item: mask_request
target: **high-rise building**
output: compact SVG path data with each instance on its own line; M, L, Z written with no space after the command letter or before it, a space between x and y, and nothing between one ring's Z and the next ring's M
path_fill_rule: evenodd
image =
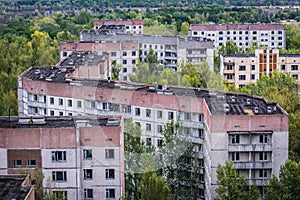
M110 43L127 42L137 42L138 44L137 49L138 53L137 55L140 60L145 61L148 52L152 49L157 56L159 63L171 68L177 71L177 65L182 62L186 63L190 63L198 65L205 59L208 63L210 68L213 72L214 67L214 63L213 58L214 54L213 47L213 42L209 41L198 41L194 39L184 36L172 36L150 35L141 35L119 34L112 34L108 35L100 34L96 31L85 30L81 32L80 37L81 42L77 42L78 46L88 46L88 43L105 43L101 45L103 46L106 42ZM124 50L119 54L123 57L117 57L112 56L112 59L117 61L121 65L128 63L128 60L126 52L129 50ZM119 51L121 50L115 43L116 49L110 51ZM64 49L64 45L62 42L61 47L61 53ZM124 58L122 53L126 53ZM105 52L105 49L101 50ZM101 46L100 44L97 46Z
M95 20L94 23L94 30L97 30L105 34L114 33L122 33L139 34L143 34L144 25L144 21L142 20Z
M240 48L246 50L250 47L251 43L271 49L276 49L281 48L285 49L286 45L286 39L284 26L280 24L269 23L271 24L191 24L188 35L192 37L196 38L200 40L209 40L213 41L215 50L216 49L226 43L226 41L231 40Z
M197 182L198 188L197 199L212 199L216 196L215 189L217 188L216 171L218 164L225 164L226 160L231 160L240 173L244 175L250 184L256 183L261 190L267 184L272 174L278 175L280 167L288 157L288 115L279 105L273 102L269 102L263 98L245 94L185 87L160 85L151 85L105 80L94 80L74 78L67 79L73 72L69 69L45 67L41 68L31 68L22 73L18 78L18 99L20 116L37 115L55 116L60 115L97 115L105 113L114 114L122 114L125 119L132 118L134 122L140 124L142 131L142 139L156 146L160 144L163 137L161 131L163 127L169 120L180 121L183 127L183 132L191 138L198 156L201 170L199 171L201 179ZM54 74L52 80L40 76L40 74Z
M276 69L284 73L289 73L295 80L299 82L300 74L300 54L279 54L279 49L256 49L254 54L245 54L225 55L221 55L220 64L220 70L223 77L226 81L231 84L235 84L237 88L242 88L247 84L254 83L263 75L271 75Z
M0 117L0 159L1 157L0 170L0 174L19 174L21 169L29 171L32 175L35 168L39 169L44 174L43 187L46 191L50 190L54 195L61 196L74 200L93 199L118 199L125 194L124 175L124 157L123 118L119 115L103 115L95 117L39 117L35 116L27 117Z

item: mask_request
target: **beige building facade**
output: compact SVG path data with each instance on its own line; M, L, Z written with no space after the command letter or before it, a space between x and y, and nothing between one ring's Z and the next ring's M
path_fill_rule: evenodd
M235 55L221 55L220 67L220 71L223 76L223 79L227 81L231 84L235 84L237 88L243 87L247 84L254 83L263 75L272 75L272 72L276 70L282 71L284 73L289 73L295 80L299 82L300 74L300 54L279 54L279 49L268 50L270 49L256 49L255 54Z

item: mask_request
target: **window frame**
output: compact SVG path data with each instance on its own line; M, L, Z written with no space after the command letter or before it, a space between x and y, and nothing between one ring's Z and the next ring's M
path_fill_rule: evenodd
M67 162L67 156L66 151L51 151L52 163L63 163ZM61 156L61 160L60 158ZM62 155L59 155L60 154Z

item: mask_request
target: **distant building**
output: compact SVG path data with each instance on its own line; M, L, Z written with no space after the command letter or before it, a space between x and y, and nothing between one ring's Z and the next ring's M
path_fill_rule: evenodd
M214 42L214 48L216 49L223 44L226 44L226 41L231 40L240 48L247 50L250 46L251 43L256 44L259 46L264 46L269 49L276 49L280 48L285 49L286 47L286 38L285 33L284 26L280 24L269 24L191 24L188 36L196 38L200 40L210 40Z
M140 124L142 131L142 140L155 146L161 144L163 137L161 132L164 125L170 120L178 121L182 123L184 134L191 138L194 148L194 156L199 159L198 174L199 179L197 183L198 188L197 199L214 199L217 186L216 171L218 164L224 165L227 159L234 163L234 167L239 170L240 174L244 175L249 184L256 183L263 193L263 187L267 185L272 174L278 175L280 166L284 164L288 156L288 115L281 107L274 102L269 102L263 98L245 94L185 87L160 85L148 85L135 83L103 80L91 80L74 78L70 79L64 78L73 73L70 69L42 67L39 68L31 68L22 73L18 78L18 99L20 116L37 115L55 116L60 115L86 115L90 116L104 114L122 114L125 119L132 118L134 122ZM35 73L37 69L44 74L55 74L52 80L47 80L45 76L42 80L39 75ZM54 146L65 142L53 141L49 139Z
M237 88L243 87L247 84L254 83L264 74L267 75L271 75L274 70L278 70L284 73L289 73L296 81L300 80L300 54L279 54L279 49L269 50L257 49L254 54L223 55L221 55L220 68L221 73L223 76L224 80L228 81L228 83L235 84Z
M31 186L29 175L23 175L16 174L12 175L0 175L0 199L7 200L35 200L34 187L35 186ZM3 160L0 161L3 162Z
M75 54L80 53L92 52L97 54L98 53L103 54L108 53L109 55L108 57L110 61L109 65L111 68L111 62L114 60L122 66L119 79L125 81L129 80L128 75L134 73L134 67L136 63L139 58L139 45L138 41L134 40L130 41L124 41L120 40L118 41L104 41L100 42L96 41L86 42L61 42L60 47L60 54L61 62L57 65L59 65L73 53Z
M134 73L134 70L137 59L145 61L148 52L152 49L157 55L159 63L175 70L177 70L177 65L181 62L199 65L203 60L207 61L212 72L214 68L213 54L213 46L212 42L204 41L197 41L186 37L147 35L130 35L126 34L106 35L99 34L95 31L81 31L81 42L62 42L60 48L60 58L62 60L69 56L71 52L78 51L106 52L111 53L111 58L123 67L122 68L120 74L120 80L126 81L129 80L128 75Z
M56 195L61 195L66 197L71 200L79 199L97 199L101 200L114 199L118 199L125 194L124 175L124 156L123 119L120 115L108 116L110 115L95 117L0 117L0 155L1 159L0 166L0 172L3 174L11 174L20 173L20 169L25 169L32 173L35 168L40 169L44 175L43 186L45 190L50 189ZM60 87L55 89L59 91ZM67 101L69 106L70 101Z
M144 22L143 20L95 20L94 23L94 30L97 30L103 33L124 33L139 34L143 34Z
M89 52L91 51L84 52L80 51L82 52L72 52L72 54L70 54L63 60L57 64L63 68L63 69L68 68L73 68L75 72L71 75L77 78L89 78L93 79L97 78L108 79L108 77L111 77L111 56L109 53L101 52L95 51L97 52ZM41 76L43 75L42 73Z

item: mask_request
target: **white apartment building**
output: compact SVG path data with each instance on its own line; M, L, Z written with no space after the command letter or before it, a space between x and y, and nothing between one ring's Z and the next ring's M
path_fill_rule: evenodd
M112 33L114 32L134 34L143 34L144 25L144 21L142 20L95 20L94 23L94 30L97 30L106 34Z
M243 87L247 84L254 83L263 75L271 75L274 70L278 70L284 73L289 73L298 83L300 79L300 54L279 54L279 49L256 49L254 54L223 55L221 55L220 64L220 71L223 76L224 80L228 81L228 83L235 84L237 88Z
M125 119L132 118L134 122L140 123L142 131L142 139L151 144L158 146L163 138L161 131L164 124L171 120L182 122L184 133L190 137L195 147L194 151L199 160L199 175L197 199L213 199L216 195L216 169L219 164L225 164L226 160L231 160L236 168L244 175L250 184L255 183L262 189L268 182L272 174L278 175L280 167L288 157L288 115L280 106L273 102L269 102L262 98L244 94L207 90L196 88L169 86L160 85L156 86L124 82L119 82L103 80L91 80L76 78L66 80L66 75L74 73L68 69L50 68L31 68L18 77L18 99L20 116L37 115L55 116L60 115L98 115L103 113L122 114ZM52 80L47 80L34 72L38 69L44 74L54 73Z
M51 192L58 197L64 197L71 200L85 200L89 199L110 200L119 199L125 194L124 165L123 153L124 153L123 122L122 116L115 116L103 115L99 117L9 117L4 117L0 118L0 134L4 140L1 140L1 159L6 162L1 162L1 168L2 174L18 174L22 170L27 170L34 176L33 169L38 168L44 174L43 185L43 190Z
M192 37L196 38L200 40L209 40L213 41L215 50L216 49L221 46L226 44L226 41L231 40L240 48L246 50L249 48L251 43L257 44L259 47L263 46L270 49L276 49L280 48L285 49L286 47L286 38L285 33L284 26L280 24L276 24L270 23L272 24L191 24L188 35Z

